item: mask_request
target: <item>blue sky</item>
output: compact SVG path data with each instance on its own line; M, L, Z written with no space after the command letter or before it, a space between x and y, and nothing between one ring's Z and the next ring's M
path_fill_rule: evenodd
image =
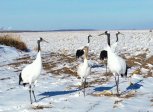
M0 0L0 27L8 28L16 30L43 30L64 29L148 29L153 28L153 0Z

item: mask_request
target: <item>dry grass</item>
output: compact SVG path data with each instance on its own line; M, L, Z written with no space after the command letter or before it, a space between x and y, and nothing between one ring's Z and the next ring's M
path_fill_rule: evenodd
M7 80L12 78L9 77L5 77L7 78L0 78L0 80Z
M52 108L52 105L51 104L47 105L41 105L37 104L39 105L32 105L32 109L36 110L40 110L46 108Z
M136 91L131 91L126 94L124 94L120 97L123 98L128 99L136 96Z
M117 104L123 101L124 100L117 100L113 103L116 104Z
M16 61L8 64L6 65L13 67L13 68L18 67L23 64L29 64L31 61L30 56L26 56L28 57L24 57L16 59ZM30 61L29 62L29 60L30 60Z
M148 65L150 64L151 66L153 63L153 56L152 56L148 58L146 58L146 53L142 54L140 54L136 56L132 57L128 59L127 58L127 63L130 67L135 66L139 66L139 68L135 70L132 74L137 74L141 75L144 74L143 78L144 77L145 78L149 77L153 77L152 68L151 69ZM145 74L141 72L143 71L140 70L145 69L149 71Z
M145 54L140 54L136 56L132 57L128 59L127 58L127 62L128 66L132 66L130 67L140 65L144 62L146 58L146 54L144 53Z
M114 96L114 95L111 91L105 90L104 91L96 93L93 93L92 96L100 97L103 96Z
M152 102L153 102L153 99L149 100Z
M153 77L153 73L149 71L147 74L148 75L143 76L144 78Z
M47 63L43 63L43 68L48 72L46 73L51 73L55 75L67 74L70 75L78 77L77 74L76 69L76 65L73 63L76 63L76 59L75 56L67 55L63 54L55 53L52 52L51 54L44 58L44 59L47 58L45 59L49 58L47 59L51 58L53 60L48 61ZM64 66L67 64L71 64L71 65L70 67ZM58 67L59 65L63 67L59 68Z
M143 62L142 66L147 69L151 69L146 65L149 64L153 65L153 56L150 57Z
M9 35L2 35L4 36L0 36L0 44L8 46L15 47L17 49L24 51L28 51L26 44L23 42L19 36Z
M121 104L123 100L116 100L114 103L113 109L114 108L118 108L119 106L119 104Z
M131 91L127 93L123 94L120 94L120 96L117 96L117 94L115 94L111 91L107 90L103 90L105 91L93 93L90 95L97 97L105 96L112 97L118 97L123 99L127 99L132 98L136 96L136 91ZM119 103L117 102L113 103L115 104Z
M74 76L78 77L77 76L77 72L73 70L73 68L64 67L59 69L54 70L50 70L46 73L52 73L56 75L66 74Z
M151 99L150 101L152 104L153 100L153 99ZM153 106L153 104L150 105Z

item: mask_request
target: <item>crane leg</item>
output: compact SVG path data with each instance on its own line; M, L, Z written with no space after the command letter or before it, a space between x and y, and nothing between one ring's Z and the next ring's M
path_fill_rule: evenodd
M31 105L32 103L31 92L31 85L29 85L29 89L30 99Z
M35 96L34 90L32 89L33 96L36 103L36 97ZM35 84L33 85L33 88L35 87ZM36 82L35 82L36 83Z
M117 83L118 87L117 85L118 88L117 89L117 95L119 96L120 95L119 92L119 75L118 73L118 78Z
M114 76L115 78L115 83L117 87L117 84L116 75Z
M84 96L85 98L85 94L86 82L86 78L84 81L84 86L83 84L84 88L84 92L83 90Z
M36 99L35 94L33 89L32 92L36 103Z
M107 61L106 64L106 82L108 80L107 73Z
M118 88L119 84L119 76L118 74L118 79L116 79L116 74L115 76L115 80L117 93L117 96L119 96L119 86Z

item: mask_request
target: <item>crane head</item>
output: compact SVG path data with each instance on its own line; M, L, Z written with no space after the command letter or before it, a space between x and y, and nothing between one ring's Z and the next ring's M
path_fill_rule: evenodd
M88 39L90 37L92 37L92 35L88 35Z
M106 31L104 33L97 35L99 36L104 35L108 35L109 33L110 32Z
M49 42L45 40L41 37L40 38L38 41L43 42L49 43Z
M116 34L117 35L122 34L120 35L124 35L124 34L118 31Z
M88 51L89 47L88 49L88 46L84 46L83 51Z

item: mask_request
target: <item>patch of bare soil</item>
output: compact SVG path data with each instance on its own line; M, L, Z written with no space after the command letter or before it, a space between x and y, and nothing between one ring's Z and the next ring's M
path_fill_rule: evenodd
M77 77L78 78L80 77L77 74L77 66L78 68L77 61L75 55L66 54L58 53L57 53L52 52L48 54L44 54L42 55L42 59L43 69L47 72L45 73L50 73L54 75L58 75L65 74ZM143 68L148 69L148 73L143 76L145 78L149 77L153 77L152 68L149 68L151 67L147 65L149 64L153 65L153 56L147 59L146 58L146 54L144 53L145 54L140 54L136 56L131 57L127 59L127 65L131 67L135 66L139 66L137 70L133 72L136 74L138 74L142 75L141 70ZM33 60L30 56L26 56L21 58L16 59L13 63L8 64L8 66L10 66L15 69L16 69L16 72L18 72L22 70L24 64L28 64L32 62ZM102 61L99 60L96 55L92 54L91 54L88 56L94 60L96 60L101 63L102 63ZM102 75L107 77L106 78L106 79L112 76L111 72L106 74L106 73ZM97 80L90 82L93 83L101 83L101 80ZM104 64L105 62L105 61L103 62ZM95 74L94 72L93 74Z
M68 74L68 75L77 76L76 68L77 64L76 66L76 60L75 56L68 55L56 53L51 53L51 54L44 58L44 62L46 63L43 63L43 66L47 73L51 73L55 75ZM45 59L47 59L49 58L52 60L49 62L45 62Z
M145 54L140 54L136 56L130 57L132 58L127 59L127 63L130 67L135 66L139 66L138 69L133 72L133 74L136 74L143 75L144 78L151 77L153 77L153 75L152 71L153 67L148 66L151 65L153 65L153 56L152 56L148 58L146 58L146 54L144 53ZM145 73L144 75L142 69L146 69L147 71L146 75Z
M9 77L5 77L7 78L0 78L0 80L7 80L12 78Z
M37 110L41 110L45 108L52 108L52 105L50 104L44 105L46 104L32 104L32 109Z
M145 60L146 58L146 54L144 53L145 54L140 54L136 56L131 57L127 59L127 65L131 67L134 66L138 66L142 64Z
M92 93L91 95L94 96L98 97L105 96L115 96L111 91L105 90L101 92Z
M131 91L121 95L120 98L128 99L136 96L136 91L132 90L134 91Z
M114 103L113 109L114 108L116 108L120 106L119 104L121 104L123 100L116 100Z
M151 99L150 102L153 103L153 99ZM153 104L150 105L153 106Z

